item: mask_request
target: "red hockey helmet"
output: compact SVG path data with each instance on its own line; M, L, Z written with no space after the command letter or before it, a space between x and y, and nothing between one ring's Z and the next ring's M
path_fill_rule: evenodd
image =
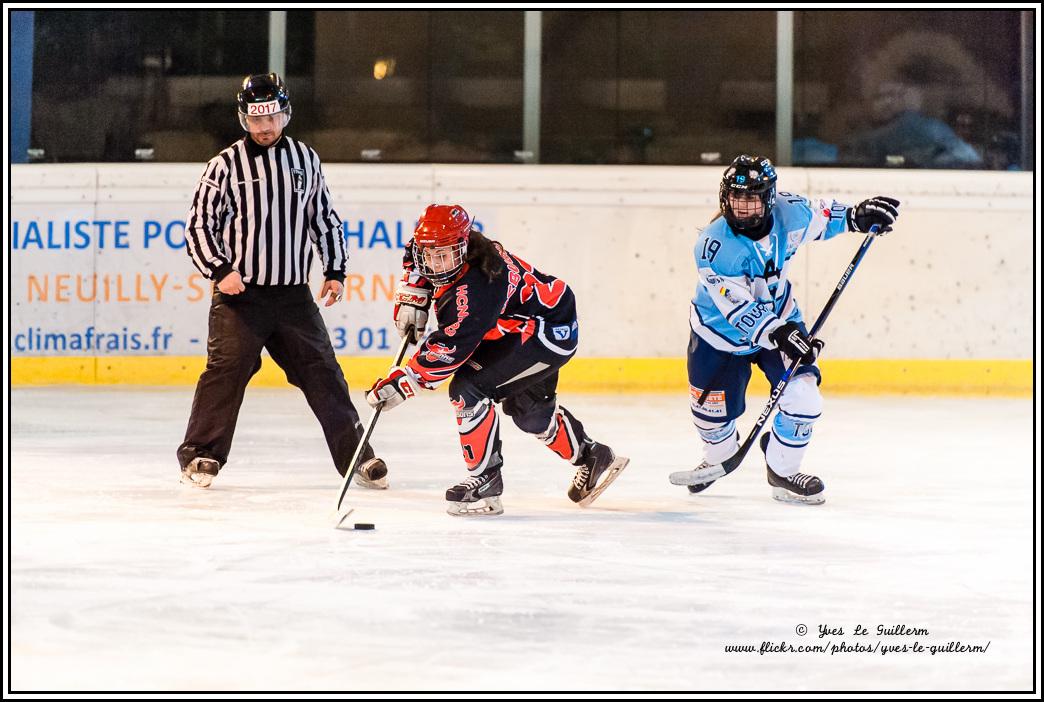
M463 267L466 257L468 240L472 222L467 212L460 205L438 205L434 204L429 206L421 217L414 232L413 242L415 262L420 273L437 285L443 285L451 282Z

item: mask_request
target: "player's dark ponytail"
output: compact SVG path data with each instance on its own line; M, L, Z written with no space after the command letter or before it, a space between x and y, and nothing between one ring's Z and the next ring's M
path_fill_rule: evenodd
M469 235L467 261L472 268L478 268L491 280L503 269L503 260L497 248L500 244L487 238L479 231L472 229Z

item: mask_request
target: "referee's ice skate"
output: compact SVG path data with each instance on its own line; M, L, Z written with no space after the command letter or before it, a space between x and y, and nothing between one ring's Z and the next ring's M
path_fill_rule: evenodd
M218 461L212 459L197 457L183 467L180 479L182 483L202 488L209 488L213 480L218 474L220 467Z
M380 458L375 457L363 463L357 470L353 478L353 482L358 485L365 488L383 490L388 488L388 481L387 477L388 471L386 463Z

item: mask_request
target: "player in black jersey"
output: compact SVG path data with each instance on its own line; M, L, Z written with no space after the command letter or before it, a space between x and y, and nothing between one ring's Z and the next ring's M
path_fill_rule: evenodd
M577 352L578 327L573 293L564 281L540 272L473 228L469 214L458 205L430 205L421 218L404 255L404 277L396 294L395 319L401 335L412 333L421 346L405 367L397 368L374 385L366 397L371 406L391 409L422 389L432 389L450 378L449 395L455 408L462 451L470 476L445 492L451 515L490 515L504 512L499 498L503 491L501 445L496 404L525 432L535 435L558 455L578 467L567 496L582 506L591 503L630 461L587 436L582 424L557 401L558 370ZM425 335L430 301L434 300L437 328Z

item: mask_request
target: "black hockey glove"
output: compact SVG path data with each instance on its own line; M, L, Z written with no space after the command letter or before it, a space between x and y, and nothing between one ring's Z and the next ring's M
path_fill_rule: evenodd
M856 231L864 234L869 233L872 225L878 225L879 229L874 233L880 235L888 233L899 215L900 200L883 196L877 196L865 200L849 210L848 217L848 224L851 231Z
M800 326L794 322L787 322L768 334L770 339L777 348L792 359L800 359L802 364L810 364L814 363L824 345L822 341L815 339L811 339L802 331Z

